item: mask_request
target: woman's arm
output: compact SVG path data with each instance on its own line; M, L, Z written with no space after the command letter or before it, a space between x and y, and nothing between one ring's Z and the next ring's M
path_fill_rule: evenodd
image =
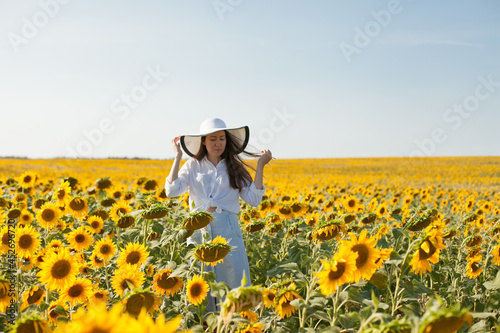
M172 146L176 154L175 158L173 163L168 177L167 178L168 183L171 184L178 178L178 174L180 165L180 163L182 156L182 151L180 147L180 142L179 144L180 137L177 137L172 140Z
M261 156L258 161L256 170L255 175L254 184L257 190L258 189L262 189L263 187L263 174L264 166L272 160L272 155L270 151L266 149Z

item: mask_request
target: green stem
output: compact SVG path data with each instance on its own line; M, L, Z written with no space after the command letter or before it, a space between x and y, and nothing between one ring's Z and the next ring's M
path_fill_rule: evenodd
M412 250L414 245L419 241L419 239L415 239L409 246L402 263L401 266L399 274L396 273L396 284L394 293L392 299L392 303L391 314L393 317L395 313L399 307L400 300L401 296L400 298L399 286L405 269L405 265L409 255Z
M105 259L104 262L104 267L105 275L106 285L108 292L111 292L109 285L109 281L107 269L107 263Z

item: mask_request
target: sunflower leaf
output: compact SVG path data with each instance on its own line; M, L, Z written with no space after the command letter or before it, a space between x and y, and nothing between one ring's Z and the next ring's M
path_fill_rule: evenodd
M40 303L39 308L40 306L40 311L45 311L49 306L50 305L46 303L46 302L42 300Z
M66 311L62 305L57 305L54 309L54 311L55 313L60 315L63 316L67 316L67 312Z
M496 278L493 280L487 281L483 283L484 287L488 290L495 290L500 288L500 271L498 272L497 273Z

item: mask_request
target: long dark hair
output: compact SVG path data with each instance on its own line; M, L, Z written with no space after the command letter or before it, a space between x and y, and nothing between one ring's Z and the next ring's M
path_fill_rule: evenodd
M225 160L229 177L230 186L235 189L241 190L252 182L252 178L246 167L255 170L243 161L238 154L244 154L253 157L258 157L259 155L245 150L238 152L241 149L236 145L234 137L225 129L226 143L225 149L221 156ZM203 144L206 140L206 136L202 136L200 148L197 154L193 157L198 160L202 160L207 154L206 146Z

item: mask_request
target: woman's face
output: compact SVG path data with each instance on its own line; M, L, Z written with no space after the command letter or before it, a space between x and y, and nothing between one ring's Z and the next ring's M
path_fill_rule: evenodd
M205 140L203 143L206 147L208 155L211 157L220 157L224 151L225 150L226 142L226 138L225 131L220 131L206 136Z

